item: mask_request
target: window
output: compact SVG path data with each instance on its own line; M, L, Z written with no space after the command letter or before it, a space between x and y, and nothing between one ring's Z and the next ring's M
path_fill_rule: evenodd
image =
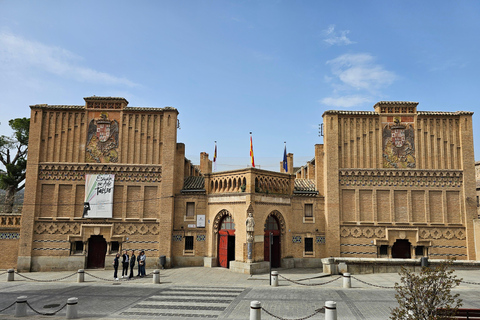
M305 248L305 253L308 254L313 254L313 238L306 237L304 238Z
M76 241L72 243L72 250L74 254L82 254L83 252L83 242L81 241Z
M222 221L221 225L220 230L234 230L235 228L235 224L232 217L228 216L226 216Z
M416 247L415 248L415 255L418 256L423 256L424 254L424 246L418 246Z
M112 241L111 244L111 253L115 253L119 251L119 242L117 241Z
M186 205L186 218L189 219L194 219L195 213L195 203L193 202L187 202Z
M388 246L386 245L381 245L379 250L379 254L382 256L384 256L388 255Z
M189 251L193 251L193 238L195 237L191 236L185 236L185 252Z
M313 218L313 204L305 204L304 211L306 219L307 218Z

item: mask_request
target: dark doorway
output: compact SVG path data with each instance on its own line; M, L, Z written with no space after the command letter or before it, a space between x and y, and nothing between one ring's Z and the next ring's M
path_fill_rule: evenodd
M277 219L273 216L269 216L267 219L265 228L264 233L264 261L270 261L269 251L270 241L269 236L271 232L273 235L273 241L271 250L272 254L271 260L271 264L273 268L277 268L281 266L281 242L280 231L278 227L278 223Z
M407 240L397 239L392 248L392 258L396 258L409 259L411 258L411 245L409 241Z
M92 235L88 241L88 251L87 264L87 268L105 268L105 257L107 249L107 244L105 239L100 235Z

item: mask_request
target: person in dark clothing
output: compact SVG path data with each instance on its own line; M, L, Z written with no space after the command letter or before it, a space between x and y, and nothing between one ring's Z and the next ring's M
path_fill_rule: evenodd
M141 273L140 257L141 256L139 252L138 258L137 256L137 260L138 272L137 277L140 277Z
M114 267L114 279L116 280L120 280L118 279L118 275L119 259L120 255L121 254L117 253L114 259L113 265Z
M129 279L132 279L134 277L133 272L136 260L135 260L136 258L133 250L132 250L130 258L130 272Z
M127 252L125 249L124 252L122 256L122 278L127 278L128 276L129 261L129 257Z

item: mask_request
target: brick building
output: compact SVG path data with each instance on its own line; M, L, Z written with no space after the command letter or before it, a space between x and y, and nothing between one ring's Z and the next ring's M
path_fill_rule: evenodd
M160 256L165 256L167 266L185 266L228 267L236 272L256 273L268 270L268 260L275 267L319 267L324 257L413 258L423 256L439 258L475 259L474 229L476 225L475 176L473 149L472 112L422 112L416 110L417 102L378 102L373 112L326 111L323 116L324 144L315 146L313 159L294 172L292 154L287 155L288 171L275 172L252 168L211 173L212 164L205 152L200 155L200 166L193 166L185 156L185 145L176 142L178 110L171 108L133 108L122 98L88 97L82 106L31 105L31 125L26 187L19 242L17 269L22 270L41 270L109 267L115 253L120 250L146 250L148 267L158 266ZM98 202L91 192L107 193L112 188L110 201Z

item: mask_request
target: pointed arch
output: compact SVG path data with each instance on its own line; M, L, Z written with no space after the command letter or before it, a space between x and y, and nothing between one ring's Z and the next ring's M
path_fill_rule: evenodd
M276 218L279 224L280 233L285 234L285 220L282 214L277 210L273 210L267 217L267 218L265 221L267 220L269 216L272 216Z
M233 221L233 217L232 215L228 210L224 209L222 209L222 210L218 212L214 219L213 226L214 235L215 234L217 234L219 230L220 226L220 223L224 217L228 216L232 218Z

